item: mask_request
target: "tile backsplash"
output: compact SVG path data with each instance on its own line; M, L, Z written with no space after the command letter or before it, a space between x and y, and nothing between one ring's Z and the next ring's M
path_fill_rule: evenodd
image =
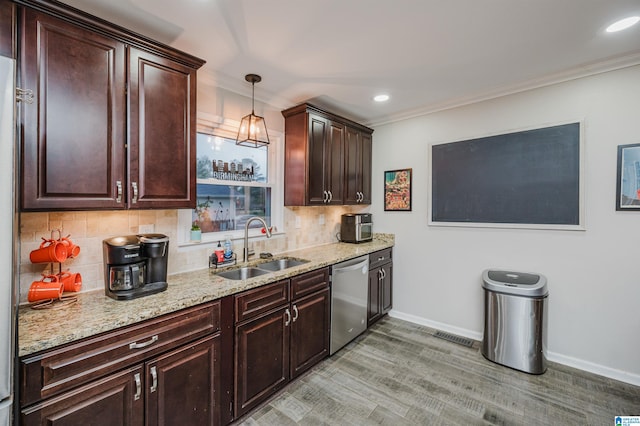
M140 225L153 225L153 232L169 235L170 241L168 273L172 274L206 268L208 264L208 257L214 247L210 244L193 245L178 247L178 210L133 210L126 211L47 212L37 213L21 213L20 218L20 302L24 304L31 283L40 278L42 273L52 267L48 264L32 264L29 259L30 252L38 247L44 238L50 238L53 231L60 229L63 236L70 235L71 240L82 248L79 256L62 264L62 269L80 273L83 279L83 291L104 289L104 277L102 241L107 238L120 235L137 234ZM296 249L335 242L339 231L340 218L343 213L366 211L366 206L319 206L317 207L285 207L284 212L284 232L269 239L251 240L251 247L257 253L267 251L276 254ZM234 240L234 249L239 253L242 249L242 240ZM55 263L53 272L59 272ZM320 225L322 215L325 223Z

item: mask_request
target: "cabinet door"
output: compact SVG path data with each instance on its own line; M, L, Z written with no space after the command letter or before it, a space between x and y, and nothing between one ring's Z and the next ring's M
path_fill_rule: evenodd
M335 204L339 205L343 203L344 179L344 125L313 114L309 114L308 186L307 201L309 205Z
M291 380L310 368L329 354L330 330L330 309L329 288L320 291L294 301L292 305L291 344L290 362L291 368L290 373Z
M0 55L12 58L15 58L15 35L14 37L15 28L16 6L13 2L2 0L0 3Z
M220 398L221 394L220 367L220 335L218 334L185 346L146 363L145 367L147 408L146 413L146 425L214 425L220 423Z
M346 127L345 150L345 204L371 204L371 160L372 140L370 135L353 128Z
M381 267L382 275L383 277L381 281L380 298L381 308L380 306L381 314L385 314L389 312L392 308L392 285L393 277L392 279L393 265L390 263Z
M326 142L329 137L329 120L309 113L308 152L308 174L307 203L311 205L324 205L327 198L326 175L329 172L325 154L326 150Z
M329 134L325 148L326 164L326 188L329 193L329 197L328 204L341 205L344 203L344 154L345 126L340 123L330 121Z
M140 426L144 424L144 414L143 371L142 366L137 366L107 377L28 408L21 410L21 424L28 426L67 426L87 425L102 426L123 425Z
M165 58L134 48L130 48L129 74L130 78L130 123L129 146L129 174L128 195L130 208L195 208L196 121L196 70Z
M257 318L235 326L235 414L237 419L263 401L285 385L289 379L290 322L292 317L288 305Z
M361 133L360 143L361 149L361 159L360 163L361 167L359 175L360 177L359 182L361 194L360 204L371 204L372 168L372 138L371 134Z
M22 8L20 78L19 87L34 91L33 104L20 103L22 155L21 179L22 185L22 206L24 210L61 209L125 208L125 198L121 188L125 183L124 170L126 109L125 98L125 45L119 42L27 8Z
M380 318L381 314L380 307L380 283L381 275L380 270L381 269L377 268L369 271L369 277L368 304L367 321L369 327L371 325Z

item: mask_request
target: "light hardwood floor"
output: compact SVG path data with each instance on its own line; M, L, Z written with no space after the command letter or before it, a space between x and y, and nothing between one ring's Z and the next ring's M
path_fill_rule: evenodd
M466 425L614 425L614 415L640 415L640 388L551 362L547 372L540 376L526 374L488 361L481 355L478 341L470 348L433 337L435 330L396 319L385 317L356 340L291 384L273 399L238 422L242 425Z

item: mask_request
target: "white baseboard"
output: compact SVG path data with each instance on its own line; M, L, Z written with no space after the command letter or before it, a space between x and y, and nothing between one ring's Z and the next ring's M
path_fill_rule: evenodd
M561 354L553 352L547 352L547 359L551 361L595 374L637 386L640 386L640 375L597 364ZM450 333L475 340L481 341L483 337L482 333L446 324L394 310L389 312L389 316L410 322Z
M631 373L583 360L557 353L548 351L547 356L547 360L554 362L592 373L623 382L637 386L640 386L640 375Z
M481 341L483 336L482 333L477 332L430 320L420 317L393 310L389 312L389 316L417 324L454 334L460 336L469 338L474 340Z

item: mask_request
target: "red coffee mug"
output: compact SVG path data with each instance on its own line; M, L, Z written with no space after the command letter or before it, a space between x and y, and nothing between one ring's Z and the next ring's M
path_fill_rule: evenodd
M30 287L28 295L28 300L30 303L38 301L54 299L60 298L63 292L63 283L59 282L58 277L54 275L50 275L45 277L41 280L33 282Z
M67 258L74 258L78 256L80 252L80 247L76 245L70 240L68 236L60 239L59 242L65 247L67 255Z
M49 262L62 263L67 259L67 250L64 245L56 240L49 239L43 241L38 249L34 250L30 253L30 259L32 263L51 263Z
M64 292L77 292L81 290L82 284L82 278L80 273L64 272L58 275L60 283L62 281Z

